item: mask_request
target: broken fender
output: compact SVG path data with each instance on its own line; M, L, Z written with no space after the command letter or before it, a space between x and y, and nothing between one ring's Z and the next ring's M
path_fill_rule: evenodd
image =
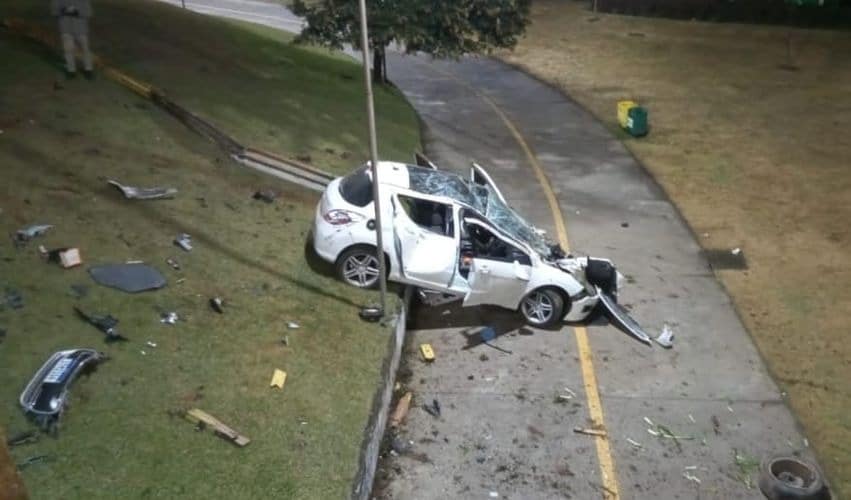
M605 293L598 288L598 293L605 312L606 317L618 328L644 343L651 346L651 338L623 307L619 305L611 295Z

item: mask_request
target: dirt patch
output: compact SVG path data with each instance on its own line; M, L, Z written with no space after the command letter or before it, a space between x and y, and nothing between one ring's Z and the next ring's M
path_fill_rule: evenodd
M851 348L844 339L850 322L840 311L851 311L851 232L846 221L851 217L851 173L846 166L851 154L851 140L845 132L851 124L851 37L847 32L692 22L593 14L580 3L544 1L534 3L532 28L514 52L501 56L564 89L617 132L616 102L623 99L637 100L649 109L651 132L645 139L620 138L651 172L681 210L705 248L742 249L749 269L715 271L733 297L743 320L795 410L840 495L851 492L851 421L846 410L850 407Z

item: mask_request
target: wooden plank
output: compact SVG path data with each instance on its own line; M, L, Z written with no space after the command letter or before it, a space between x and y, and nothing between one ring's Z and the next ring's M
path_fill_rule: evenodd
M216 418L200 409L194 408L186 412L186 418L193 423L201 423L212 428L216 434L228 440L241 447L247 446L250 442L249 438L239 433Z

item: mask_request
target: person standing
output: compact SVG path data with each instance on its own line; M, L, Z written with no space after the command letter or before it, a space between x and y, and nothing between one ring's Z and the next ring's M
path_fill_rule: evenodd
M64 52L66 75L70 78L76 77L76 57L75 53L78 46L82 54L83 69L84 75L88 78L93 77L93 60L89 47L88 30L89 20L92 14L90 0L51 0L50 10L52 15L57 18Z

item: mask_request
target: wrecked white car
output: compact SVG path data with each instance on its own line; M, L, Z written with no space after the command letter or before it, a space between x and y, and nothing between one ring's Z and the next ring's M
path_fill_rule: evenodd
M485 170L473 163L470 181L450 172L393 162L378 162L384 247L389 280L418 287L425 303L433 304L463 299L463 306L495 305L519 311L530 325L541 327L553 326L563 320L582 321L593 311L603 292L616 296L619 275L610 261L602 259L566 256L559 247L548 244L543 235L509 207ZM339 278L356 287L372 287L378 282L379 268L375 248L376 243L371 169L365 165L346 177L334 179L328 186L317 207L312 234L313 245L318 255L335 266Z

